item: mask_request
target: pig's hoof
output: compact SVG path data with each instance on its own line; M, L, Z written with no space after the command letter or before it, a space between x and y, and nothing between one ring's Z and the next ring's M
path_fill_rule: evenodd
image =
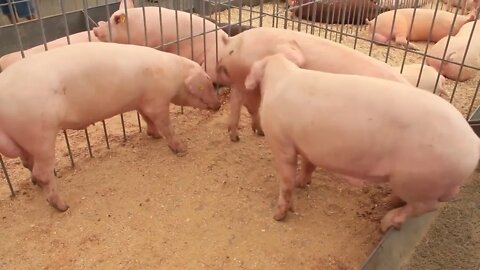
M174 153L177 155L175 156L182 157L184 156L188 153L186 151L182 152L178 152Z
M255 133L259 136L265 136L265 135L262 129L257 129Z
M47 200L48 203L49 201L49 204L60 212L64 212L69 209L69 206L58 198L58 196L55 196Z
M33 185L37 185L37 181L35 177L31 176L31 181Z
M286 211L278 210L277 211L274 215L274 217L273 215L274 220L278 221L282 221L286 218L287 214L287 212Z
M240 139L238 135L236 134L230 134L230 140L233 142L238 142Z

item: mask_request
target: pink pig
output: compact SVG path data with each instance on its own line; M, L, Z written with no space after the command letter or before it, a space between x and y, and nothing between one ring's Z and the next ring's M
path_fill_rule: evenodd
M417 9L413 8L404 8L385 12L378 15L376 19L368 21L370 35L374 32L373 41L382 44L388 44L389 39L395 44L407 47L407 40L412 41L427 41L429 37L432 24L434 24L430 38L430 42L436 42L442 38L449 35L450 27L454 23L451 35L455 35L465 23L475 20L475 10L467 15L457 15L454 22L455 14L438 9L434 21L435 10L426 8ZM409 42L408 47L415 50L420 50L415 44ZM415 10L415 18L412 25L413 11ZM396 11L395 24L393 20L394 12Z
M405 201L406 205L389 211L381 220L381 229L383 233L392 226L398 229L406 219L436 210L440 203L449 201L456 197L463 182L474 172L480 157L480 140L459 111L452 105L438 96L401 83L365 76L328 73L298 68L307 62L300 56L290 57L295 64L279 53L254 63L245 81L245 89L255 89L260 85L262 96L260 110L261 120L266 136L266 140L272 151L276 168L280 179L280 189L277 209L274 216L276 220L284 220L289 210L293 210L292 195L295 185L302 186L309 183L316 166L333 172L355 185L389 183L394 195ZM297 155L301 156L302 164L300 176L296 180Z
M70 44L88 42L91 40L91 42L97 42L99 41L90 30L90 40L89 39L89 31L84 31L70 35L69 34ZM17 51L3 56L0 59L0 70L2 71L22 58L21 52ZM65 46L69 44L66 36L61 38L57 39L47 43L47 49L49 50ZM44 43L40 45L36 46L26 50L24 50L25 57L36 54L41 53L45 51Z
M426 57L426 62L446 77L453 80L464 81L474 78L478 70L471 68L463 67L460 75L459 76L460 66L465 56L464 64L473 67L480 68L480 24L478 20L473 30L474 22L470 22L464 25L455 36L451 36L445 56L445 60L455 62L453 63L444 62L442 67L442 60L438 60L430 57ZM448 37L445 37L439 41L429 50L428 55L442 59L447 45ZM472 36L468 50L467 49L467 44L471 35Z
M266 56L279 52L288 54L292 46L299 46L306 59L305 68L309 69L335 73L354 74L376 77L408 84L410 83L397 71L389 65L344 45L315 36L311 34L276 28L262 27L242 32L234 37L224 38L220 44L225 45L224 54L219 55L218 70L219 77L227 85L232 87L230 102L230 121L229 125L230 141L239 141L238 128L241 108L242 104L247 108L252 118L252 130L258 134L263 135L259 120L258 111L260 100L260 91L244 91L244 82L252 64ZM269 46L258 46L258 44L274 44Z
M147 134L154 138L160 138L160 133L165 137L168 145L174 153L185 152L185 146L176 137L170 124L169 111L169 103L203 109L219 110L220 104L211 80L198 64L186 58L142 46L96 42L74 44L28 57L19 61L0 74L0 153L9 158L20 157L23 165L32 172L32 181L42 187L48 202L59 211L66 211L69 207L59 196L53 171L55 162L55 139L59 130L66 129L80 130L96 122L127 111L138 110L147 124ZM28 79L23 78L23 74L28 74Z
M49 42L47 42L47 50L49 50L64 46L71 44L87 42L97 42L99 41L92 31L84 31L69 35L69 42L66 36ZM20 51L16 51L0 57L0 71L5 70L9 66L19 60L23 58ZM26 57L35 54L40 53L45 51L45 46L42 44L23 51L25 56ZM128 8L133 7L133 0L120 0L119 9L120 11L126 7Z
M402 75L409 81L411 85L416 86L420 76L420 82L419 80L418 88L426 90L444 97L448 96L448 94L444 88L445 81L445 77L441 75L433 68L425 64L422 69L422 64L411 64L403 66ZM400 73L401 65L395 67ZM420 70L422 70L422 74L420 75ZM437 81L437 76L438 78L438 84Z
M181 11L177 11L177 18L174 10L165 8L153 7L145 7L144 10L140 7L127 9L127 14L122 8L111 15L110 21L111 41L117 43L129 43L127 33L130 33L130 44L145 45L151 47L159 47L163 44L169 44L159 48L163 51L177 54L177 33L180 41L178 44L178 54L182 56L193 60L204 67L206 65L207 74L217 83L215 70L217 61L217 56L216 49L220 55L223 47L221 43L216 46L217 42L228 35L223 30L216 28L215 23L195 15L190 18L190 13ZM109 26L107 22L100 21L97 27L93 28L95 36L100 40L106 42L110 41L109 34ZM178 18L178 34L176 21ZM144 26L144 15L146 23ZM160 13L162 18L160 23ZM192 35L197 37L190 38Z

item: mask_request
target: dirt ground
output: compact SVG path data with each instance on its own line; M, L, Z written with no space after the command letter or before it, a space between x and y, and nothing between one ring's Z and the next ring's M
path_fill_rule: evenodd
M277 222L272 219L278 190L271 154L263 137L257 137L251 131L244 111L240 143L230 143L225 128L228 115L224 109L214 114L186 108L183 116L176 107L172 113L177 134L188 143L189 151L185 157L178 157L170 152L163 139L155 140L147 137L144 130L139 134L135 113L126 114L128 142L122 143L120 117L109 119L107 123L112 150L106 150L101 124L88 129L95 158L89 159L83 132L68 131L77 167L71 169L63 137L59 135L58 160L59 190L71 208L66 213L59 213L48 206L39 188L30 183L27 172L12 160L7 162L18 195L10 200L7 185L0 185L0 239L1 269L283 269L356 269L380 239L379 220L388 207L383 200L388 191L381 187L356 189L320 170L315 173L312 186L295 192L296 212L289 215L286 222Z
M294 191L295 213L291 213L285 222L273 221L273 212L278 194L278 185L270 151L266 146L264 138L251 133L249 116L243 110L239 143L230 143L226 130L229 108L225 105L220 112L212 113L186 108L183 115L178 107L172 107L172 119L177 135L188 143L188 155L181 157L172 154L163 139L154 140L146 136L144 122L140 134L135 112L125 114L127 141L123 142L122 129L119 116L106 120L111 149L107 150L101 122L88 128L94 158L89 158L84 131L67 131L76 167L71 167L63 134L59 134L57 146L57 169L60 193L71 207L66 213L58 213L47 204L39 188L31 184L28 171L21 166L19 160L5 160L17 195L10 199L8 185L0 184L0 269L285 269L357 269L374 248L382 236L379 230L379 220L390 207L386 199L390 191L381 185L360 189L352 187L330 174L319 169L315 172L312 185L306 189ZM478 172L476 184L467 187L460 200L448 205L441 214L447 213L444 223L436 226L449 226L457 234L451 241L463 240L478 243L478 220L471 219L468 211L478 210L478 185ZM389 49L352 38L343 36L342 43L368 54L371 47L373 56L395 66L401 64L405 52L397 49ZM432 231L418 250L418 256L426 258L406 269L427 269L428 257L438 253L427 251L432 242L444 246L443 252L449 253L447 242L439 242L453 231ZM479 77L458 85L452 102L465 116L469 112L474 97L474 91ZM367 37L365 28L348 27L347 32ZM407 63L416 63L423 58L418 55L407 52ZM271 17L264 17L263 24L267 27L274 25ZM272 14L274 6L265 4L262 11ZM451 95L455 83L447 80L447 90ZM328 33L327 38L340 41L339 35ZM468 230L472 233L470 239L459 234ZM297 24L288 23L288 27L296 30ZM221 12L223 22L229 11ZM310 32L310 28L303 26L300 30ZM456 228L457 221L466 226ZM282 27L283 23L280 18L277 26ZM316 29L313 34L325 34ZM468 209L461 202L468 202ZM252 22L258 26L258 19ZM249 16L249 8L244 15Z

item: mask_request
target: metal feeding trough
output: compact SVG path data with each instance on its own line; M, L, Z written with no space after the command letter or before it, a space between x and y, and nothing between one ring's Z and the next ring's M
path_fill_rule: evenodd
M480 106L476 108L476 109L469 119L468 120L469 123L472 128L477 135L478 136L480 137Z

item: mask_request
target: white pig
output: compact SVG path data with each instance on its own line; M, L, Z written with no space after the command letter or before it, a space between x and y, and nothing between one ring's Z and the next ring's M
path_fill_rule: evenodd
M445 60L455 62L453 63L444 62L442 67L442 60L438 60L430 57L426 57L426 63L434 68L444 76L452 80L465 81L475 77L477 70L473 68L480 69L480 23L477 22L474 30L473 27L475 22L470 22L464 25L455 36L451 36L445 56ZM445 37L438 42L429 50L428 55L442 59L447 45L448 37ZM460 69L464 56L465 58L464 65L470 66L475 68L463 67L461 73L459 74ZM472 36L468 50L467 51L467 46L471 34Z
M427 8L416 9L412 8L407 8L403 9L392 10L379 14L376 19L367 21L370 35L374 32L373 41L382 44L388 44L389 40L396 44L407 47L407 40L412 41L427 41L436 42L442 38L450 34L455 35L465 23L475 20L476 15L474 11L467 15L456 15L447 11L439 10L435 10ZM408 45L409 49L420 50L414 43L409 43ZM411 22L415 11L415 17L413 23ZM430 31L433 23L433 28L430 36ZM452 33L450 29L453 23ZM395 14L395 22L393 19Z
M163 51L177 54L177 40L181 40L178 44L178 55L191 59L198 63L203 67L206 65L207 74L216 82L220 83L216 78L215 70L217 61L217 48L219 54L221 54L224 46L219 42L217 47L217 36L219 41L228 35L222 30L217 28L215 23L195 15L182 11L176 11L171 9L156 7L140 7L127 9L127 14L122 8L110 16L111 42L120 43L129 43L139 45L144 45L157 48L158 46ZM95 36L100 40L106 42L110 42L108 22L100 21L97 27L93 28ZM128 39L128 32L130 35L130 42ZM178 19L178 32L176 22ZM161 14L161 25L160 22L160 12ZM144 25L144 16L146 23Z
M445 77L441 75L432 67L424 64L422 69L422 64L409 64L404 66L401 74L415 87L419 78L420 77L418 88L426 90L432 92L441 96L446 97L448 94L444 88L445 81ZM401 70L401 65L396 67L399 73ZM439 77L437 86L435 87L437 81L437 77ZM420 75L420 70L422 70L422 74Z
M219 110L220 105L211 81L208 76L197 63L183 57L142 46L95 42L69 45L22 59L0 74L0 153L9 158L20 157L23 165L32 172L32 181L42 187L48 202L59 211L67 211L68 205L59 197L53 172L55 161L55 146L56 136L60 129L69 129L80 130L96 122L127 111L138 110L147 124L147 134L154 138L160 138L160 133L165 137L168 145L174 153L185 152L185 146L177 138L170 124L169 103L203 109Z
M440 97L404 84L366 76L327 73L298 68L302 61L292 63L279 53L255 62L245 82L246 89L255 89L260 83L262 95L260 114L267 142L272 151L276 168L280 178L280 189L277 209L274 216L275 220L282 220L292 208L292 193L296 182L302 185L309 181L316 166L334 172L353 184L372 183L389 183L394 194L407 203L403 206L390 211L381 219L381 228L384 232L392 226L398 229L406 219L436 210L440 202L450 201L457 195L462 184L474 172L480 157L480 140L459 111L452 105ZM298 154L302 160L302 172L296 181L295 177Z
M252 118L252 130L259 135L263 134L259 120L258 111L260 100L260 91L244 91L244 82L252 64L256 61L273 53L282 52L288 55L293 48L300 47L307 60L304 68L308 69L334 73L353 74L382 78L408 84L410 83L396 70L392 66L344 45L310 34L284 29L265 27L260 27L245 31L233 37L223 39L220 44L225 44L224 53L219 55L218 70L218 75L225 84L232 87L230 101L230 119L228 128L230 140L234 142L239 141L238 126L242 104L246 107Z

